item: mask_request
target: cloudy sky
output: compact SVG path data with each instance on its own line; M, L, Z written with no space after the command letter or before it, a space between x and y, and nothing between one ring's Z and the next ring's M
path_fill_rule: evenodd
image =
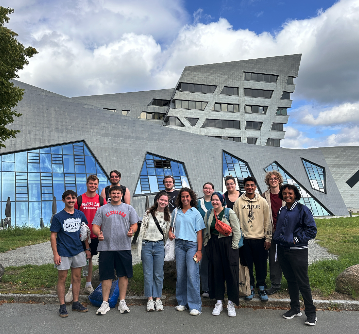
M70 97L74 96L169 88L174 87L185 66L291 54L303 53L291 110L285 138L282 142L282 147L301 148L322 146L359 145L359 0L175 0L2 0L0 5L16 9L7 26L17 32L22 43L36 47L39 52L19 75L21 81Z

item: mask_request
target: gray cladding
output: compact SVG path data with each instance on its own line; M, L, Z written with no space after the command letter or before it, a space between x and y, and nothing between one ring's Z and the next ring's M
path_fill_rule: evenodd
M248 137L258 138L257 145L267 145L267 138L284 139L285 131L272 130L272 123L279 123L286 124L289 116L276 115L278 107L290 108L292 100L288 99L281 99L283 92L293 93L296 85L287 83L288 77L297 77L301 58L300 54L249 60L236 61L224 63L185 67L179 82L210 85L218 86L213 94L193 93L186 91L176 90L173 100L207 101L208 103L204 111L193 109L176 109L174 103L172 103L167 115L177 117L186 126L177 128L183 131L209 136L220 136L241 137L242 142L247 142ZM205 119L240 120L240 129L224 129L203 127ZM277 75L277 82L261 82L244 80L246 72ZM249 97L244 95L245 88L267 90L273 91L272 98ZM239 113L219 111L214 110L214 103L239 104ZM268 108L265 114L249 113L244 110L246 105L262 106ZM225 86L239 88L239 96L230 96L221 93ZM262 122L261 130L246 130L246 121ZM200 119L194 127L184 117L195 117ZM175 124L169 126L175 128Z
M294 150L279 148L250 145L211 138L166 127L162 127L152 123L130 118L92 105L86 104L76 99L71 99L45 91L29 85L18 82L18 86L25 89L24 99L18 104L17 110L24 115L15 119L12 128L21 130L16 139L10 139L5 142L6 148L0 149L0 154L32 149L33 148L84 140L107 173L113 169L121 170L122 176L121 183L128 187L133 195L140 174L141 168L147 152L183 162L186 168L191 186L198 194L202 194L202 186L204 182L209 181L213 182L216 189L222 189L222 154L224 150L248 163L262 191L266 189L264 181L264 168L276 160L284 168L331 212L336 215L347 215L346 209L337 187L332 177L324 156L319 150ZM301 161L302 157L326 168L327 174L327 194L312 190ZM133 198L132 202L141 217L144 210L145 195Z
M173 94L174 88L168 89L145 91L124 93L110 94L86 96L74 97L71 100L81 103L95 106L102 109L108 109L120 114L124 110L129 111L127 117L138 119L143 111L150 112L155 112L166 113L168 108L169 107L159 107L150 105L153 99L157 99L170 100Z

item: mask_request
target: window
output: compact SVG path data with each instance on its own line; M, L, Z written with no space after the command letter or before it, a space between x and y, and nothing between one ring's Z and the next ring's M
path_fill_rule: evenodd
M245 80L248 81L266 82L268 83L277 82L278 75L269 74L257 73L249 72L245 72Z
M151 112L147 112L143 111L140 116L139 118L143 119L152 120L163 120L165 116L165 113Z
M195 92L207 94L208 93L214 93L215 90L217 86L215 85L194 84L188 83L179 83L177 87L177 90L181 91L185 91L193 93L195 93Z
M250 105L246 105L245 108L245 112L247 113L251 113L266 114L268 107L266 106Z
M294 78L296 77L288 76L287 80L287 84L289 85L293 85L294 83Z
M263 169L267 172L275 170L281 174L283 178L283 184L292 184L296 186L301 194L301 198L299 202L307 206L311 211L314 216L322 216L333 215L323 206L310 194L286 171L276 162L274 162L270 165Z
M215 103L213 109L214 111L223 112L239 112L239 105L237 104L219 103Z
M281 100L282 99L286 99L290 100L290 94L292 93L288 92L285 92L285 90L282 94Z
M248 163L224 151L223 152L223 191L226 191L225 185L225 181L224 181L226 176L233 176L236 180L236 188L242 192L245 192L243 181L246 177L253 175L249 168ZM260 192L259 188L258 189Z
M235 137L219 136L210 136L208 137L215 138L226 140L238 142L241 142L241 137Z
M262 122L248 121L246 123L246 130L260 130L262 125Z
M234 95L238 96L239 94L239 88L237 87L230 87L224 86L223 90L222 90L221 94L230 95Z
M191 125L191 126L195 126L197 123L199 119L200 118L197 118L185 117Z
M174 109L191 109L204 110L207 104L207 102L197 101L176 100L174 102Z
M257 141L258 138L252 137L247 137L247 144L251 144L255 145Z
M114 108L103 108L104 110L108 110L114 112L118 111Z
M359 181L359 170L345 182L348 184L352 189Z
M302 158L302 161L305 169L312 188L321 192L325 193L325 171L324 167L315 164L310 162L309 161Z
M186 170L184 164L181 162L176 161L163 157L147 153L142 167L139 179L136 186L135 195L142 195L146 194L155 193L165 189L163 184L163 180L166 175L170 175L174 177L175 181L175 188L190 187Z
M130 110L122 110L122 115L127 116L130 112Z
M276 112L276 115L282 116L286 116L287 114L287 108L279 107Z
M170 100L158 99L153 99L149 105L161 107L169 106Z
M211 127L224 129L227 128L240 129L240 121L236 120L230 120L212 119L206 119L202 127L204 128L207 127Z
M86 192L86 178L92 174L96 174L100 180L99 189L106 187L109 183L108 178L104 171L90 151L85 143L81 141L77 142L48 147L15 153L5 154L0 157L1 170L0 174L0 188L2 209L0 214L2 220L4 217L4 211L6 203L8 197L10 197L12 213L11 214L13 226L20 226L27 225L35 227L40 227L40 221L42 218L44 224L48 225L52 216L53 196L56 197L57 212L63 209L62 195L64 191L70 189L75 191L79 194Z
M272 123L272 127L271 130L278 131L283 131L283 123Z
M166 126L170 125L175 126L184 127L184 125L177 117L171 116L167 116L165 120L165 124Z
M268 138L266 144L266 146L269 146L280 147L280 139L278 139Z
M263 98L270 99L272 96L273 90L266 90L258 89L244 88L244 94L246 97L259 98Z

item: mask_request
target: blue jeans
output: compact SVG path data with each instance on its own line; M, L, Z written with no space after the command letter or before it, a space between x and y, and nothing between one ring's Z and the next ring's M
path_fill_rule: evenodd
M146 297L160 298L162 295L163 282L164 274L163 268L164 264L164 242L162 241L155 242L147 241L143 241L142 246L141 257L143 266L144 280L144 293Z
M176 298L179 305L188 306L190 310L194 309L201 311L200 283L199 264L194 261L193 257L197 251L197 242L193 242L180 239L176 239L175 247L177 278L176 287Z

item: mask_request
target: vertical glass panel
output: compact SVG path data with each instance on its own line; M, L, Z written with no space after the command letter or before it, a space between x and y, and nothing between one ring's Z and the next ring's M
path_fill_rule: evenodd
M57 198L55 199L60 200L62 199L62 195L65 190L64 183L64 174L60 173L54 173L53 176L53 190L54 188L53 195Z
M18 172L27 172L27 152L20 152L15 154L15 171Z
M40 174L38 173L29 173L28 176L28 181L29 197L29 201L41 201L41 197L40 180Z
M283 179L283 184L290 184L295 185L298 189L302 197L299 202L307 206L311 211L314 216L322 216L331 215L327 209L323 206L310 194L285 170L276 162L274 162L265 168L266 172L274 170L278 171L282 175Z
M312 163L307 160L303 159L302 159L306 172L312 188L321 192L325 193L325 171L324 167L319 166Z
M196 101L196 104L195 109L200 110L202 110L202 102L200 102Z
M222 103L221 108L223 112L224 112L228 111L227 107L228 105L224 103Z
M29 225L35 227L40 227L41 209L41 202L29 202Z
M51 153L54 154L62 154L62 146L61 145L57 146L51 147Z
M52 201L42 201L42 215L43 221L45 225L49 225L50 224L50 220L52 215Z
M41 172L50 172L52 171L51 156L50 154L40 154L40 168Z
M86 180L86 174L76 174L76 178L77 194L80 195L86 192L87 191Z
M207 104L207 102L202 102L202 110L204 110L206 108Z
M215 103L214 106L214 110L217 111L221 111L221 104L219 103Z
M182 108L184 109L188 109L189 107L189 101L182 101Z
M64 172L67 173L74 173L74 157L71 155L64 155L63 159L64 163Z
M2 201L7 201L8 197L10 197L10 200L13 201L15 200L15 173L13 172L3 172L2 175Z
M47 148L42 148L40 149L40 153L44 153L49 154L51 153L51 148L49 147L45 147Z
M28 216L28 202L18 202L11 204L14 205L16 204L16 226L22 226L29 225Z
M85 156L86 172L86 173L95 174L96 174L96 164L95 159L91 156Z
M76 164L75 167L75 172L78 173L85 173L86 171L85 165L80 165Z
M68 144L66 145L62 145L63 154L67 154L72 155L74 154L73 150L73 146L72 144Z
M189 101L189 109L196 109L196 102L194 101Z

